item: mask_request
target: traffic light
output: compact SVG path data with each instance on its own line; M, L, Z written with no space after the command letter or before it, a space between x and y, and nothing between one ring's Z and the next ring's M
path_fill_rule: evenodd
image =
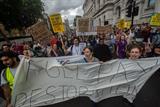
M109 22L108 21L104 21L104 25L108 25Z
M139 11L139 7L137 6L138 7L134 7L134 10L133 15L136 16L138 15Z
M127 7L126 11L127 9L126 14L127 17L131 17L132 15L132 5L130 3Z

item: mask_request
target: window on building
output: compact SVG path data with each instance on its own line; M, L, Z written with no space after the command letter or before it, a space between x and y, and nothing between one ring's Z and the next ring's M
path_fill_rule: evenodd
M116 9L117 18L120 18L121 16L121 7L119 5Z
M148 0L148 7L150 7L154 5L155 5L156 0Z
M121 16L121 8L119 6L118 11L118 18L122 17Z
M101 26L101 19L99 19L99 26Z
M109 23L109 21L105 21L104 24L104 25L108 25Z
M106 16L104 14L104 23L106 20Z
M100 9L100 0L98 0L98 6Z

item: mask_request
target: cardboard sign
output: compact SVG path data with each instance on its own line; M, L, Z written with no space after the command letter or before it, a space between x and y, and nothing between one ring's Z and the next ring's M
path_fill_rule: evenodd
M112 26L97 26L97 33L100 34L105 34L112 33L113 29L112 30Z
M90 21L89 18L78 18L77 23L77 32L90 32L89 29L90 25Z
M26 34L27 33L33 36L33 39L37 41L49 41L49 40L52 35L51 33L44 22L42 21L40 22L38 22L30 27L29 26L26 30Z

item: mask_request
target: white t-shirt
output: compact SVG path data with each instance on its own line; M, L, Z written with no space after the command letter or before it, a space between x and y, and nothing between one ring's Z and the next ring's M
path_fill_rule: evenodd
M5 70L7 69L4 69L1 74L1 85L4 85L8 83L8 82L4 76ZM16 72L17 68L10 68L11 74L12 72L13 77L15 77Z
M70 47L69 47L67 51L71 52L72 54L72 56L77 55L81 55L83 50L83 47L79 45L80 46L76 46L74 45Z
M82 42L78 44L80 45L79 46L83 49L88 45L84 42Z
M129 35L129 37L133 38L135 36L133 32L130 30Z

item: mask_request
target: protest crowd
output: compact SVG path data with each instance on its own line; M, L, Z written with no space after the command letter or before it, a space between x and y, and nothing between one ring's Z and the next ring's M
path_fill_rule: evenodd
M49 42L43 41L35 41L37 40L20 43L12 42L14 43L4 43L1 47L0 54L0 58L1 84L0 93L1 107L11 107L10 102L11 104L11 95L13 87L14 81L14 77L16 73L16 70L20 61L23 55L24 57L28 59L40 57L56 57L67 56L84 55L82 60L80 60L74 63L94 63L92 62L104 63L113 59L128 59L135 60L141 58L156 57L160 56L160 28L156 27L150 27L150 25L146 24L143 25L140 25L134 26L130 29L119 29L115 27L112 27L112 31L107 34L99 33L97 35L81 36L73 36L69 37L68 35L63 35L55 33L53 33L52 37L51 37ZM70 62L66 62L62 64L66 64Z

